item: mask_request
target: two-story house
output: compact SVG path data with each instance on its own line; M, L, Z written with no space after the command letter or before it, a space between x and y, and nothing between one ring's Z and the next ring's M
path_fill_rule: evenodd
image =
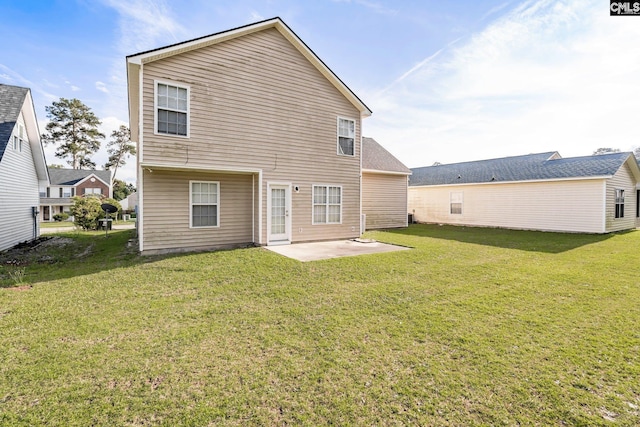
M372 114L369 109L281 19L269 20L127 57L131 138L138 143L139 249L144 254L171 251L210 249L248 244L269 245L357 237L361 228L361 139L362 119Z
M48 182L47 168L35 111L30 89L16 86L0 84L0 251L22 242L34 239L39 236L38 217L38 190L40 185L46 186Z
M107 170L83 170L59 168L49 168L50 184L46 185L40 187L40 221L54 221L54 215L62 213L69 213L70 208L73 203L72 197L88 194L97 194L112 198L111 171Z

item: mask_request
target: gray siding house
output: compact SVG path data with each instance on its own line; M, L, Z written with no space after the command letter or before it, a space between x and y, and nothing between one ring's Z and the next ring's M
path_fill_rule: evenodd
M639 224L640 206L638 202L640 175L638 163L632 153L616 153L594 156L562 158L556 151L537 154L417 168L413 169L409 185L409 210L419 222L436 223L566 232L605 233L636 228Z
M45 159L30 89L21 87L0 84L0 250L4 250L22 242L34 239L39 236L38 216L39 196L39 186L48 184L48 177Z

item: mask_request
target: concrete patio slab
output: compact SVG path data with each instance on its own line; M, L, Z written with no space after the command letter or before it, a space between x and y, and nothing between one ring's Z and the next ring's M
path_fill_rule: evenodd
M303 262L321 260L350 256L408 250L410 248L387 244L374 241L358 240L343 240L341 241L334 241L305 243L277 246L265 246L266 249L277 253Z

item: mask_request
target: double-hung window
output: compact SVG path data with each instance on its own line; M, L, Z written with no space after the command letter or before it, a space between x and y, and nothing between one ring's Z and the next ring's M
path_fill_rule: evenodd
M342 155L355 156L355 121L350 119L338 118L338 154Z
M84 194L98 194L98 195L102 194L102 189L100 188L85 188L84 190ZM60 188L60 193L62 198L62 188Z
M313 185L313 224L341 224L342 197L342 189L340 186L320 185Z
M624 190L622 189L616 189L615 192L615 218L624 218L624 207L625 197Z
M190 217L191 228L208 227L219 227L219 182L195 181L190 181L190 205L191 211Z
M463 193L461 192L451 192L450 195L450 214L454 214L458 215L462 214L463 200Z
M188 136L189 106L189 88L166 83L156 82L156 133L183 136Z

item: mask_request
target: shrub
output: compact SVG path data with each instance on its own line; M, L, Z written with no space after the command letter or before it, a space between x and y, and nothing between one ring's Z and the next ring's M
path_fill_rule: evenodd
M71 213L74 217L74 223L84 230L93 230L97 229L97 222L101 214L104 214L101 208L102 198L91 195L83 197L77 196L73 197L74 202L70 209Z
M64 212L53 215L53 217L54 221L59 222L65 221L69 218L69 214L65 212Z

